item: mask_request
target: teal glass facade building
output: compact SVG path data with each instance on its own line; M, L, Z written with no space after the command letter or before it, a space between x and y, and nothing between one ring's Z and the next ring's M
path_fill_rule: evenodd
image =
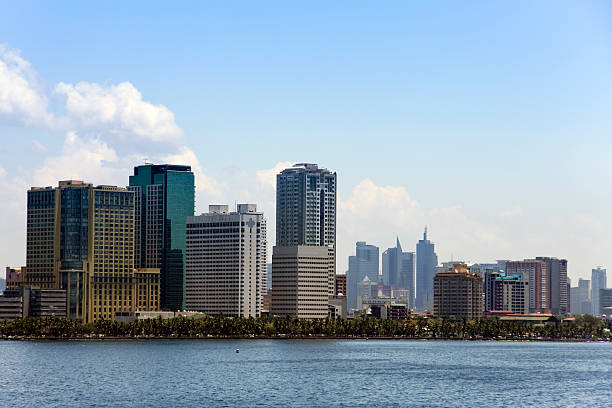
M185 310L186 232L186 217L194 215L195 193L194 175L190 166L178 165L147 165L134 167L134 174L130 176L128 189L135 192L136 209L135 214L135 268L159 268L161 273L161 308L168 310Z

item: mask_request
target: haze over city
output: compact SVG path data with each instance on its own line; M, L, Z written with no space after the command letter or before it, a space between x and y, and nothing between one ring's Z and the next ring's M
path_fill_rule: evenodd
M455 258L479 263L544 255L566 258L570 278L590 278L591 268L612 265L612 216L608 210L612 197L609 187L611 173L612 29L610 3L450 3L440 7L406 3L292 5L281 3L227 5L220 3L144 7L140 4L86 5L78 3L46 4L5 4L0 19L0 187L3 192L0 202L0 259L3 265L25 264L25 192L32 186L56 186L59 180L76 179L97 184L127 185L133 167L144 162L190 164L196 176L196 213L204 212L211 203L228 204L254 202L267 217L269 246L274 245L275 177L280 170L299 162L317 163L338 173L337 272L344 272L357 240L388 248L398 235L405 250L413 250L426 225L441 262Z

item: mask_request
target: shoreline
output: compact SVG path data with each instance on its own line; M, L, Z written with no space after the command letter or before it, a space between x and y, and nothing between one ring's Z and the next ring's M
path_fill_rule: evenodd
M366 336L362 337L352 336L348 337L336 336L120 336L78 337L52 337L30 336L13 336L11 337L0 337L0 341L16 341L49 342L89 341L93 342L106 341L175 340L372 340L376 341L385 340L412 341L475 341L526 342L563 342L586 343L611 343L612 341L605 339L556 338L466 338L444 337L430 338L432 337L387 337L383 336L371 337Z

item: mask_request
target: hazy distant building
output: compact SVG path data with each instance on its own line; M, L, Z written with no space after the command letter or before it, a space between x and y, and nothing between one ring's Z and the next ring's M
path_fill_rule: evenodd
M505 271L507 275L514 275L521 274L529 283L529 309L530 313L549 313L549 280L548 265L544 260L533 260L515 261L507 261Z
M405 289L410 292L408 297L409 301L409 307L413 306L414 302L415 262L415 254L412 252L403 252L399 239L396 239L396 247L387 249L382 255L382 276L384 285L399 289Z
M194 176L190 166L164 164L160 165L147 164L134 167L134 174L129 177L129 190L134 192L135 208L134 226L135 234L134 264L136 268L159 268L161 280L161 308L174 311L185 309L186 218L194 215L195 195Z
M600 311L599 316L604 314L608 317L612 315L612 289L599 289L599 309Z
M266 247L266 221L262 212L258 212L255 204L238 204L236 212L229 212L228 205L209 205L209 212L187 218L186 273L186 304L188 310L202 312L209 315L221 314L231 317L259 317L263 306L263 295L266 285Z
M567 282L568 278L567 273L567 260L548 257L537 257L536 259L546 262L549 276L549 309L551 314L566 314L569 308L568 297Z
M597 316L601 315L600 302L599 296L600 292L600 289L604 289L607 288L607 282L606 269L599 267L595 268L597 269L592 269L591 284L591 300L593 307L592 314Z
M427 229L425 229L423 239L418 241L416 248L416 303L415 305L417 310L433 310L433 295L434 293L433 282L436 271L438 260L433 243L427 239Z
M276 246L323 246L329 249L328 293L331 297L335 292L336 257L336 218L337 178L336 173L323 168L319 168L317 164L301 163L282 171L277 177L276 196Z
M481 317L483 312L482 283L482 277L478 274L470 273L466 264L456 264L451 268L444 272L437 273L434 279L434 316L447 317L453 316L459 320L466 320L477 319Z
M375 246L366 244L365 242L356 242L356 255L349 257L349 268L346 274L348 283L347 306L350 310L358 307L357 301L359 294L358 284L367 276L372 283L378 283L379 277L379 248Z
M272 263L272 293L270 309L270 315L277 316L285 316L289 315L301 318L324 318L328 316L329 310L328 278L329 264L328 248L323 246L275 246L273 250Z
M159 308L159 269L134 269L134 229L135 193L126 189L113 186L96 186L75 180L59 181L59 187L33 187L27 193L27 236L26 267L23 279L25 284L46 289L65 289L67 298L67 317L88 322L104 319L113 320L116 311L136 309L145 294L151 298L142 301L154 308Z
M485 282L485 311L511 311L517 313L525 314L529 313L529 283L522 274L509 275L504 272L494 272L490 269L486 271Z
M590 280L579 279L577 288L572 286L570 300L571 298L570 313L573 314L592 314L593 310L592 305L590 301Z

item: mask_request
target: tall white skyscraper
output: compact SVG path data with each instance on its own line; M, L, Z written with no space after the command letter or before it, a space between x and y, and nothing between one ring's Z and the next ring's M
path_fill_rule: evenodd
M198 216L187 217L186 305L188 310L193 310L212 315L222 314L232 317L259 317L263 304L263 295L266 285L266 221L262 212L257 212L256 204L238 204L236 212L229 212L227 205L210 205L209 212Z
M591 286L591 298L593 311L593 315L601 315L600 304L600 289L604 289L607 288L607 282L606 269L599 267L595 268L597 269L592 269Z

